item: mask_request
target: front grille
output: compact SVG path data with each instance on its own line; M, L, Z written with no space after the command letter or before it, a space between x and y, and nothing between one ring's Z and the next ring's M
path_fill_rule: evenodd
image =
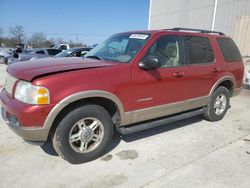
M17 80L16 78L7 73L6 77L5 86L6 91L10 94L12 94L13 90L13 88Z

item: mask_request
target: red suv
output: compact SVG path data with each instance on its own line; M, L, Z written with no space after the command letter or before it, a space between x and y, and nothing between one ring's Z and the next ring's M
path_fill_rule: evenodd
M241 91L244 68L240 53L232 39L219 32L181 28L147 31L136 31L117 34L112 36L92 50L83 58L71 58L39 59L35 61L14 64L8 67L5 89L1 91L0 97L2 106L2 115L9 127L25 140L36 142L44 142L51 136L53 141L53 145L58 154L71 163L80 163L92 160L102 155L104 151L112 140L113 132L117 131L123 134L135 132L180 120L192 116L203 114L206 120L215 121L222 119L230 106L229 99Z

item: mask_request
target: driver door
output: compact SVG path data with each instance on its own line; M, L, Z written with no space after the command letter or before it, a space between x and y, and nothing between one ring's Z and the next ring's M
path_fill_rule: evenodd
M159 68L146 70L139 67L140 62L136 62L132 70L132 103L131 107L133 112L132 117L132 122L137 122L159 117L179 112L186 108L186 99L190 98L189 91L189 83L190 85L189 77L183 54L184 54L183 41L182 37L178 36L168 35L159 35L141 57L141 61L145 60L146 56L154 56L160 61L161 65Z

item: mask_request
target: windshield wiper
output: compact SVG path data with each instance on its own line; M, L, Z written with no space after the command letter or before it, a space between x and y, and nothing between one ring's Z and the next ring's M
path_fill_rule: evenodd
M90 58L94 59L103 60L101 57L94 55L92 56L91 54L90 56L86 56L86 58Z

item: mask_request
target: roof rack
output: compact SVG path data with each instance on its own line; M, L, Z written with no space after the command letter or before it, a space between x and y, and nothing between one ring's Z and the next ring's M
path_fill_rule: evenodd
M198 29L186 28L176 27L178 28L166 29L166 30L181 31L181 30L184 31L193 31L203 33L212 33L222 35L226 35L222 32L208 30Z

